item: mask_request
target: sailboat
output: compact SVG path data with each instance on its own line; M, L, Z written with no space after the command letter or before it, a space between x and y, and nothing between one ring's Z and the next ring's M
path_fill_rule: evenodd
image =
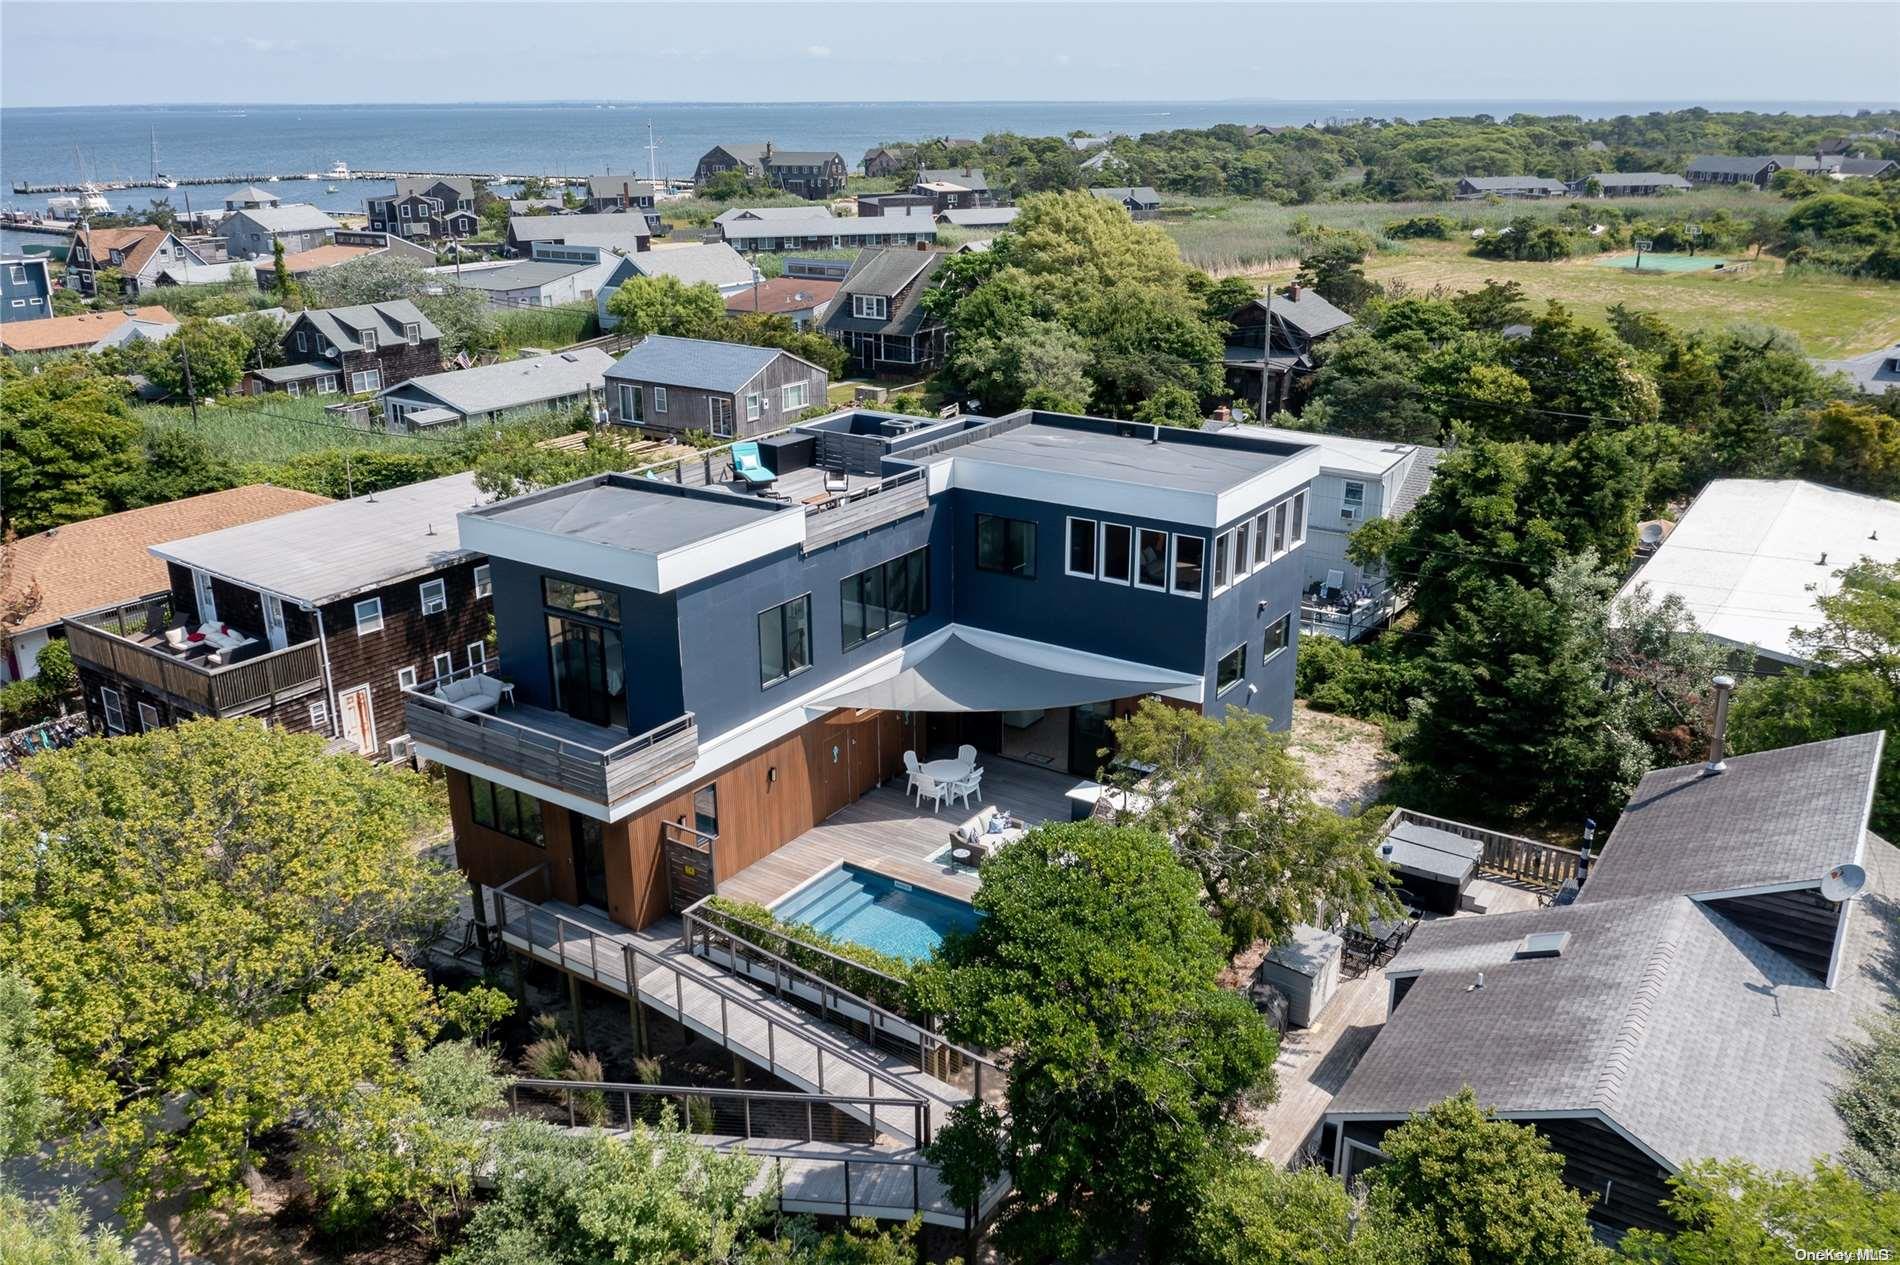
M177 187L177 182L164 173L160 172L157 167L156 140L155 127L151 133L150 162L150 184L154 187L164 189L173 189Z

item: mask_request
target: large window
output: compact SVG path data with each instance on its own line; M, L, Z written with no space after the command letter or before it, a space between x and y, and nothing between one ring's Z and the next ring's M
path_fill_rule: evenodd
M853 316L857 318L883 320L888 318L888 297L879 295L853 294Z
M488 597L492 595L492 577L491 564L484 563L472 569L475 594L477 598Z
M1267 627L1265 632L1263 661L1270 660L1291 645L1291 615L1286 613Z
M1151 529L1141 529L1138 534L1139 543L1135 586L1165 591L1167 587L1169 536L1167 532Z
M734 434L734 419L733 402L729 397L715 396L708 399L710 435L720 438L731 438Z
M842 638L843 648L848 650L926 613L928 609L927 549L919 549L841 580Z
M1307 494L1303 491L1294 496L1292 503L1289 548L1303 544L1306 532L1306 508Z
M1203 591L1206 547L1206 540L1200 536L1177 535L1173 538L1174 548L1172 592L1199 597Z
M536 846L546 847L539 801L512 788L470 776L471 816L476 824Z
M976 565L979 570L997 572L1028 578L1035 577L1036 524L1030 521L1010 519L991 515L977 514L976 519Z
M1232 579L1230 558L1232 542L1229 534L1223 533L1215 537L1214 564L1214 588L1217 592L1227 587Z
M576 582L543 577L544 599L547 606L570 611L613 623L620 623L619 595L611 591L599 589Z
M1288 505L1283 503L1275 507L1273 511L1272 555L1276 558L1287 550Z
M1067 521L1067 548L1065 570L1068 575L1084 578L1096 579L1098 560L1098 546L1097 542L1098 526L1095 520L1070 518Z
M806 594L758 614L761 687L769 686L809 669L812 665L810 595Z
M716 783L712 783L695 790L693 797L694 827L701 835L715 836L719 833L718 816L718 789Z
M1248 574L1251 568L1250 563L1251 521L1240 523L1231 533L1234 541L1232 562L1235 581Z
M426 581L420 587L419 592L422 614L427 615L441 613L447 609L446 590L445 580L439 578Z
M786 411L799 410L807 407L809 396L809 382L797 382L785 385L781 390L782 398L782 409Z
M1242 645L1235 648L1220 659L1217 665L1217 694L1224 693L1239 684L1244 679L1245 667L1246 647Z
M1101 523L1101 549L1100 578L1105 581L1126 584L1132 580L1133 552L1133 529L1126 524Z
M1355 520L1363 517L1366 487L1363 482L1347 481L1343 486L1341 516L1343 520Z
M383 618L380 597L355 602L354 607L356 630L360 636L378 632L383 628Z

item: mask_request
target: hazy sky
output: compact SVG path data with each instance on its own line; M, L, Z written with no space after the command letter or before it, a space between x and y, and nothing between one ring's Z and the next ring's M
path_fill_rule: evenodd
M0 105L222 102L248 103L609 100L660 101L936 100L1344 100L1831 101L1879 106L1900 99L1900 3L1563 2L1358 4L1327 0L1292 3L1015 2L906 0L767 4L680 0L663 3L508 3L264 0L180 4L168 0L0 0Z

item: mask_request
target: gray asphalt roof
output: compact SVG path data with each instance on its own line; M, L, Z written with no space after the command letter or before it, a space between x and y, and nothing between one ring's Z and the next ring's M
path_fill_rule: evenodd
M1309 287L1302 288L1297 300L1284 292L1273 294L1271 305L1272 315L1300 330L1310 338L1315 338L1353 323L1353 318ZM1256 306L1265 307L1265 299L1254 301Z
M474 180L468 177L426 176L416 177L399 177L394 180L394 197L403 198L413 194L425 194L438 184L446 185L455 190L460 197L474 198Z
M1706 155L1693 157L1686 167L1690 173L1729 174L1753 176L1762 170L1773 159L1769 156L1736 156Z
M929 282L929 275L941 266L944 254L895 248L861 250L827 310L824 327L829 330L909 334L923 326L927 316L920 303ZM903 298L893 305L887 321L852 316L851 294L868 294L894 298L903 290Z
M950 168L948 169L923 169L920 179L923 183L939 182L955 184L972 191L985 191L989 189L984 171L979 168Z
M1464 176L1461 180L1477 189L1503 191L1525 189L1536 189L1557 192L1567 192L1567 187L1561 181L1533 176Z
M604 212L600 213L510 216L508 232L518 241L549 240L594 244L595 235L642 237L651 235L645 216L636 212Z
M1584 179L1594 179L1604 188L1624 186L1641 186L1686 187L1689 183L1684 177L1672 173L1650 172L1597 172Z
M1329 1109L1399 1117L1472 1085L1482 1102L1502 1112L1601 1112L1675 1166L1703 1157L1738 1157L1771 1169L1802 1170L1845 1140L1829 1098L1840 1077L1839 1044L1895 990L1884 968L1900 944L1900 851L1862 829L1878 751L1875 734L1731 759L1727 773L1703 779L1699 765L1652 774L1642 785L1574 906L1426 921L1387 971L1419 976ZM1776 874L1818 880L1814 858L1843 861L1859 849L1870 876L1867 889L1849 912L1841 978L1831 991L1801 967L1687 892L1742 887ZM1571 937L1557 957L1517 959L1516 948L1527 933L1561 931Z
M1287 456L1258 449L1162 442L1033 423L954 448L947 456L974 459L1117 482L1195 492L1217 493L1237 486L1286 460Z
M597 347L506 361L463 370L419 376L384 390L382 396L398 395L407 398L420 392L465 415L529 406L603 387L604 374L613 364L612 357Z
M413 323L420 326L420 336L424 341L441 339L441 332L421 312L412 301L404 299L375 304L357 305L327 309L308 310L302 315L339 349L354 350L360 348L359 331L372 328L377 331L379 344L386 344L404 338L404 325Z
M590 264L536 260L523 260L496 268L465 269L459 274L453 271L435 274L441 278L461 287L493 291L536 288L595 266Z
M300 602L321 603L449 566L470 556L459 547L456 515L481 501L472 473L462 473L154 546L153 554Z
M941 221L946 221L954 225L968 227L988 227L1008 225L1021 213L1019 207L1009 207L957 208L944 211L936 217Z
M1833 864L1850 859L1867 821L1881 747L1879 732L1728 758L1726 773L1705 776L1702 764L1653 771L1642 779L1604 848L1604 861L1586 887L1587 900L1627 895L1679 894L1816 879Z
M755 523L774 511L774 503L734 496L683 496L604 480L590 485L578 485L518 503L507 502L483 516L494 521L646 553L661 553Z
M284 204L279 206L250 208L231 212L232 216L244 216L273 233L339 228L338 223L316 207L306 204Z
M1399 517L1414 507L1429 489L1435 476L1436 465L1443 459L1444 449L1423 446L1415 457L1388 510L1388 517Z
M1853 380L1861 392L1869 394L1882 394L1900 389L1900 369L1894 366L1900 362L1900 342L1890 347L1846 360L1817 362L1824 371L1843 373Z
M1113 187L1092 187L1087 191L1093 196L1106 200L1118 201L1132 200L1145 205L1158 205L1161 200L1159 193L1150 186L1115 186Z
M736 391L754 379L784 352L775 348L650 334L610 367L608 378L714 391Z
M753 275L753 267L727 243L716 243L660 248L628 257L638 273L648 276L670 275L689 285L704 283L720 287L749 283Z

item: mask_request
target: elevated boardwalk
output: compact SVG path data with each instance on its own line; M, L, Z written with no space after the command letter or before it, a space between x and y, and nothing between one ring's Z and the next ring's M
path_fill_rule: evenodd
M774 996L771 992L683 948L683 924L671 917L641 932L630 932L596 911L553 901L538 905L488 887L485 892L492 917L499 918L501 938L509 947L623 998L637 996L641 1004L807 1093L923 1101L926 1137L916 1138L913 1112L873 1106L855 1109L878 1133L912 1146L926 1143L955 1107L971 1095Z

